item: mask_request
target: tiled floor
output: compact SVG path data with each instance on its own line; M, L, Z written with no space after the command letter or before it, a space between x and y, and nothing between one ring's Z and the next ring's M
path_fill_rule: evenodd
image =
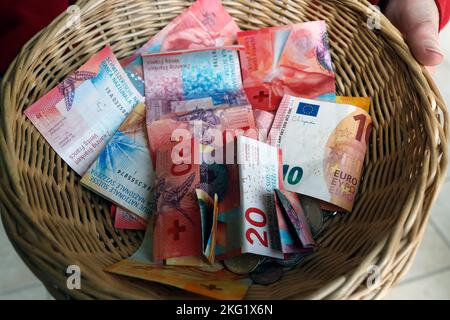
M422 242L412 267L408 273L395 288L393 288L386 298L389 299L450 299L450 201L447 199L450 194L450 170L447 177L440 194L432 210L431 218ZM446 102L447 106L450 106L450 93L449 89L450 81L450 27L446 27L441 34L441 41L446 57L444 61L436 70L434 78Z
M426 231L424 238L413 265L410 271L402 280L388 295L387 299L450 299L450 203L447 198L450 194L450 172L436 203L432 210L431 219ZM15 252L6 235L0 222L0 299L50 299L49 295L43 286L26 267ZM450 91L448 87L450 83L450 26L441 34L444 50L448 58L436 69L435 79L443 94L448 106L450 106Z

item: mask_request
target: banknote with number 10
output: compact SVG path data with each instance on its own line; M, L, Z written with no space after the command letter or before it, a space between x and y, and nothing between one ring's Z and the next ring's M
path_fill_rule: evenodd
M363 167L363 163L372 127L372 121L370 115L360 107L347 104L340 104L316 100L305 99L286 95L279 107L270 132L268 141L271 145L281 147L283 154L283 169L284 185L287 190L313 197L332 204L346 211L352 210Z
M142 103L144 99L129 80L121 66L115 57L110 47L105 47L78 69L26 110L25 114L54 149L69 166L80 175L84 174L125 119L137 104Z

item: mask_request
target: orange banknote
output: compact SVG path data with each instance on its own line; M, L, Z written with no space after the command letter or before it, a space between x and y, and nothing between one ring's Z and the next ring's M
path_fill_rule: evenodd
M176 287L211 298L225 300L243 299L252 283L252 280L241 275L234 274L224 269L212 272L207 269L187 267L161 266L153 265L127 259L106 268L105 271L117 274L170 285Z

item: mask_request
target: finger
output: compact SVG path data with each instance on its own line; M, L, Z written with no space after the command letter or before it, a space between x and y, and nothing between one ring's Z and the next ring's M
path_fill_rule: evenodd
M444 56L440 48L438 31L439 25L439 13L434 0L398 0L396 1L390 1L386 10L386 15L399 29L405 36L408 44L412 52L418 61L424 65L429 66L437 65L442 62Z
M439 64L443 61L444 56L440 48L438 30L437 23L428 19L414 26L406 35L408 43L416 59L424 65L429 66L434 66Z
M426 66L427 71L428 71L431 76L434 75L436 67L434 66Z

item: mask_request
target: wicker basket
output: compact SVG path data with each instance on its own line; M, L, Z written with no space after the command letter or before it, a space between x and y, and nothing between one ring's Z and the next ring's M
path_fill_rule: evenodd
M371 142L366 158L364 174L354 211L349 215L331 220L319 240L320 249L294 269L285 274L281 281L266 287L253 284L246 298L284 299L289 298L368 299L381 297L410 267L424 232L430 210L444 178L447 162L448 116L443 100L428 74L413 58L400 33L382 16L380 30L371 31L366 24L369 13L367 1L347 0L310 1L302 0L232 0L223 2L242 29L248 29L320 19L327 20L337 81L337 90L340 95L371 96L373 103L371 110L374 126ZM60 159L23 114L23 110L109 42L119 58L127 57L189 5L189 1L167 0L82 0L78 2L81 12L80 27L67 32L68 14L63 14L26 44L3 78L0 117L0 208L5 229L21 258L56 298L190 298L198 296L167 286L130 279L105 273L101 269L128 256L137 249L143 238L143 233L115 230L111 222L108 203L80 186L78 176ZM66 285L68 265L80 265L82 273L82 290L69 290ZM367 285L368 273L373 266L380 272L379 283Z

